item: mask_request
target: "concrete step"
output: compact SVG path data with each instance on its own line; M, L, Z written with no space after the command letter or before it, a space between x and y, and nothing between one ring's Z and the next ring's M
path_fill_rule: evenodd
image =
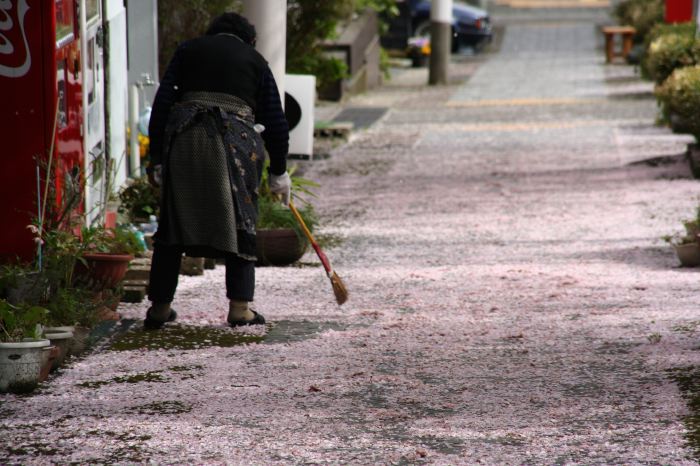
M150 264L148 265L131 265L127 271L124 280L144 280L148 283L150 272Z
M145 286L139 286L123 285L122 289L123 291L121 298L121 302L132 303L140 303L145 299L147 290Z

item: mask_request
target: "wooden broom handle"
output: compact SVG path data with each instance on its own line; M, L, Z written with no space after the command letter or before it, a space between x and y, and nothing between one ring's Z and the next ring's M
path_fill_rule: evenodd
M309 241L316 252L324 267L327 273L331 273L332 269L330 265L330 262L326 256L320 248L314 239L310 231L306 225L303 219L294 205L291 198L289 202L289 207L292 213L297 221L301 227L306 237Z

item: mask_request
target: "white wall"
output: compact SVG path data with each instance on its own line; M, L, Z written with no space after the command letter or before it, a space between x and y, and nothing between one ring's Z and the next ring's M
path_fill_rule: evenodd
M159 79L158 53L157 0L127 0L126 6L127 10L128 52L129 85L137 84L143 80L143 74L147 73L157 83ZM144 87L142 94L151 104L157 89L157 85ZM145 105L141 101L141 111Z
M126 129L128 124L128 82L127 59L127 14L122 0L106 0L105 20L108 24L109 37L107 42L110 44L108 70L110 87L107 97L109 103L110 111L108 126L109 136L109 152L113 160L115 172L114 186L116 190L126 181L128 164L126 155L127 141Z

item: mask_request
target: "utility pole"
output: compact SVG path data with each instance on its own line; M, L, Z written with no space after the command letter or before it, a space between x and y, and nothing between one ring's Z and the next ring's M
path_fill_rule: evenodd
M286 40L287 18L287 0L243 0L243 15L255 26L257 35L257 49L263 56L267 60L276 81L282 102L284 105L284 83L286 67Z
M700 0L694 0L694 5L693 12L697 27L696 28L696 38L700 39Z
M453 0L432 0L431 5L431 27L430 31L431 51L429 73L429 85L443 85L448 83L448 67L450 58L452 38L452 12Z

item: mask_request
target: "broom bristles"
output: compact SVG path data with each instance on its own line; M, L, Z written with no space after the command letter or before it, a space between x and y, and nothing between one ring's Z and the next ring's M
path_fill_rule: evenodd
M347 301L348 297L348 291L340 277L339 277L334 270L330 275L330 279L337 303L341 305Z

